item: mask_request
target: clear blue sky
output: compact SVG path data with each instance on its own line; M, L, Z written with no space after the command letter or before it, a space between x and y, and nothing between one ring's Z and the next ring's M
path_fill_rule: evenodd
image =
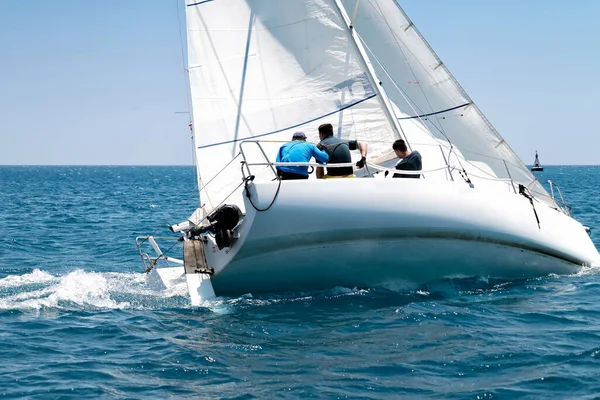
M181 54L176 0L113 0L99 1L77 0L0 0L0 164L183 165L192 161L187 115L175 113L188 109ZM515 151L528 164L532 162L534 151L539 150L542 164L600 164L597 98L600 94L600 25L596 22L600 11L600 0L400 0L401 5L453 74ZM185 21L183 0L179 0L180 20Z

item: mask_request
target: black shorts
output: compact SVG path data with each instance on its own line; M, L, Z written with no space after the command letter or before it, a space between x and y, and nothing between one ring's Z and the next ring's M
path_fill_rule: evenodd
M297 174L295 173L278 170L278 176L279 176L281 180L293 180L304 179L308 179L308 175Z

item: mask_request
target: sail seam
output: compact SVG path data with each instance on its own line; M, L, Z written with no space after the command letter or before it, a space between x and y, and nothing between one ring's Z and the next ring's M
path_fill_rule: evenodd
M426 117L443 113L450 111L470 105L472 103L464 103L464 104L443 110L435 112L424 114L414 116L404 117L398 118L398 120L404 120L420 118Z
M249 140L270 135L274 134L301 126L315 121L329 116L335 114L352 107L361 103L377 96L377 93L370 96L350 104L337 110L328 113L300 123L284 128L274 131L266 133L238 139L209 144L197 147L199 149L207 148L220 145L239 142L240 141Z
M205 3L215 1L213 0L202 0L204 1L195 2L197 3L188 4L187 7L190 7L200 5Z

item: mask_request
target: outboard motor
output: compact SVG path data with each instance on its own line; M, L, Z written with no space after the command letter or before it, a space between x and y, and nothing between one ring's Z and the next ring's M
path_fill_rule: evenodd
M239 222L243 215L240 209L235 205L225 204L214 210L206 217L211 224L190 231L190 237L198 236L203 233L208 232L213 233L219 250L232 245L233 241L232 231Z

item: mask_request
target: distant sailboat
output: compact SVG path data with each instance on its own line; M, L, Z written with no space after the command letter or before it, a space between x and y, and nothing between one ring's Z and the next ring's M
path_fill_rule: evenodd
M531 169L531 171L543 171L543 168L540 163L539 160L537 151L536 151L534 164L533 165Z

